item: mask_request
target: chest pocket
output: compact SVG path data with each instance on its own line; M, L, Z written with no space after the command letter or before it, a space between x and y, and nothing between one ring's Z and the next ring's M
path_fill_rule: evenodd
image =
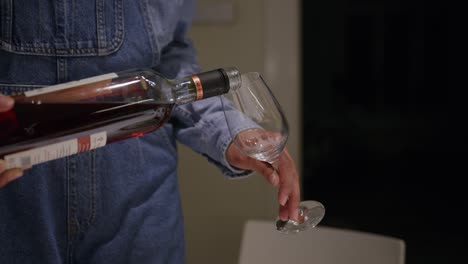
M74 57L81 56L103 56L117 51L123 42L124 32L123 6L122 0L26 0L20 1L0 0L0 49L9 52L20 54L50 56Z

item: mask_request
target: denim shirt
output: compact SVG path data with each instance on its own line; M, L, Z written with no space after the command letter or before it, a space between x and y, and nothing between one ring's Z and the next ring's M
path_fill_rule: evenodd
M26 171L24 175L0 190L0 263L184 263L184 241L182 217L176 172L177 164L176 139L203 155L226 175L234 177L250 173L232 168L225 159L225 151L231 139L227 129L219 98L211 98L175 108L169 122L159 130L141 137L113 143L98 149L37 165ZM28 0L18 1L0 0L0 93L11 94L25 91L48 85L134 68L152 67L170 79L201 71L191 44L186 38L195 1L181 0L53 0L48 1ZM204 178L195 172L193 176Z

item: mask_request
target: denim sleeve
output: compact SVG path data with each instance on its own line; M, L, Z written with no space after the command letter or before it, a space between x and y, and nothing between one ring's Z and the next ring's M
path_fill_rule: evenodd
M232 167L226 160L226 151L232 139L228 130L222 109L221 101L218 97L214 97L184 105L179 106L174 109L171 121L174 126L176 137L178 141L187 146L196 152L204 156L212 163L218 167L224 175L231 177L237 177L249 175L253 171L242 170ZM187 32L191 23L192 13L194 9L194 1L185 1L181 9L180 16L173 38L173 41L162 50L161 59L160 64L155 69L170 78L175 78L190 75L201 71L193 45L186 37Z

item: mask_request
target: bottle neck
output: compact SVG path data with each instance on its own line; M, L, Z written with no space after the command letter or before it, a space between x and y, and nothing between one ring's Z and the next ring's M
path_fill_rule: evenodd
M219 69L200 73L175 80L176 90L175 88L176 102L178 104L182 104L215 96L221 95L227 93L231 89L237 89L240 85L240 74L238 70L234 68L221 68Z

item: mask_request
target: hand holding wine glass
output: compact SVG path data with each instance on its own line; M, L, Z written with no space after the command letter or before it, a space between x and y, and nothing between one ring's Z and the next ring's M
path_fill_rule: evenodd
M280 207L277 222L277 230L287 233L295 233L317 225L323 219L325 208L317 201L305 201L300 203L299 179L295 165L285 146L288 136L288 124L279 104L259 73L251 72L242 75L242 83L241 87L221 96L224 111L228 127L233 138L233 142L227 152L228 161L234 166L245 169L255 170L265 177L273 186L279 185L278 196Z

